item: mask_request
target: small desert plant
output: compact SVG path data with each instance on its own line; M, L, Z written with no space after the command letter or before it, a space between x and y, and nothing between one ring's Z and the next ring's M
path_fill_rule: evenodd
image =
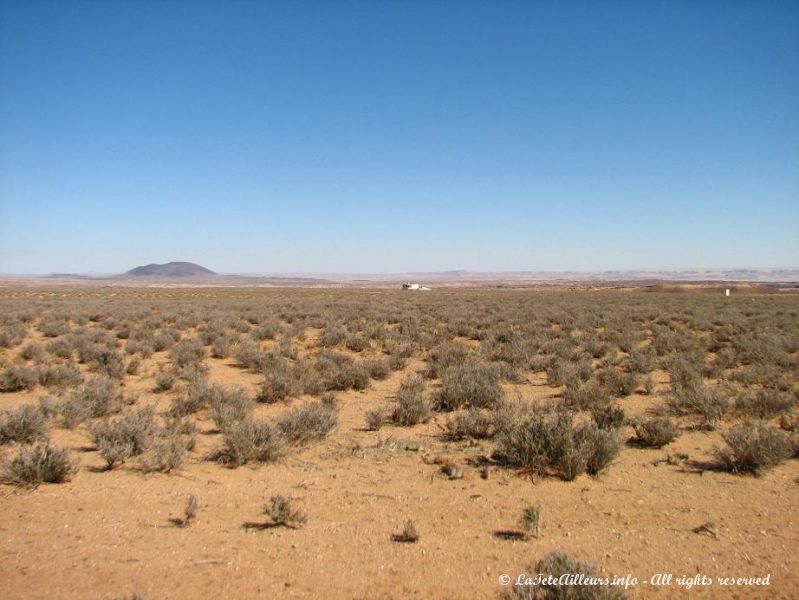
M627 373L613 367L603 370L599 375L600 380L610 393L616 396L628 396L636 391L638 383L638 376L634 373Z
M205 351L202 342L198 339L185 339L177 342L172 348L170 352L170 358L173 365L179 369L183 369L199 365L202 361L205 355Z
M271 496L270 503L263 506L262 513L269 517L273 526L281 526L296 529L305 525L307 521L307 517L298 509L293 508L290 501L281 495Z
M46 387L66 387L79 385L84 380L78 369L71 363L65 364L56 364L40 365L38 368L38 375L39 383Z
M260 389L256 397L257 402L270 404L285 400L290 397L297 395L300 391L295 380L292 377L289 371L285 369L276 369L268 371L264 375L264 380L261 384Z
M635 443L640 445L653 448L660 448L672 442L680 435L680 431L670 418L664 417L657 417L653 418L637 420L632 423L636 433Z
M528 536L533 534L536 538L540 538L541 526L541 519L542 507L540 504L535 506L528 506L523 509L520 524L522 531Z
M216 395L211 399L209 415L215 424L218 430L223 431L236 423L240 422L245 419L251 414L252 408L252 401L250 397L243 388L237 386Z
M299 444L322 439L335 428L337 421L335 410L319 402L311 402L299 407L288 410L277 418L276 426L288 443Z
M192 494L188 494L186 497L186 502L184 506L183 514L183 518L174 518L169 520L177 527L181 527L182 528L190 526L196 519L199 504L196 495Z
M119 411L121 404L121 394L117 382L105 376L100 375L92 378L83 384L71 390L64 401L57 407L65 427L70 428L90 418L98 418Z
M696 384L691 386L678 386L676 391L667 403L669 409L676 414L686 414L695 413L703 416L705 426L709 429L714 429L729 409L729 402L718 388L712 388L703 384Z
M25 405L6 412L0 421L0 444L11 442L30 443L45 437L46 416L41 406L35 405Z
M118 352L107 348L98 348L91 359L91 368L96 371L112 379L121 379L125 374L125 367L124 360Z
M149 454L142 463L143 470L147 472L157 472L168 473L179 468L182 464L187 452L187 443L182 436L176 433L171 433L157 440L152 446Z
M154 407L148 406L127 414L112 422L106 421L96 424L91 428L90 432L100 454L106 461L109 469L133 456L141 454L146 450L154 429Z
M413 521L409 519L405 521L402 532L399 534L392 535L392 541L403 543L416 543L419 539L419 534Z
M592 418L599 428L606 429L617 429L623 426L626 420L625 413L623 408L610 404L596 408L591 411Z
M171 390L177 381L177 376L173 373L169 371L159 371L154 377L155 384L153 390L154 392L159 393Z
M394 423L405 426L412 426L428 420L431 414L431 409L429 401L425 396L425 383L421 376L413 374L406 377L401 383L396 395L397 404L392 414L391 418Z
M552 471L569 481L585 471L595 475L610 464L620 450L620 444L615 430L601 429L592 423L586 423L578 427L574 425L573 413L563 412L550 412L542 414L534 414L524 420L501 430L497 437L500 454L511 464L525 468L542 475Z
M41 442L30 446L24 446L20 448L17 456L4 464L3 473L3 480L8 483L22 487L39 485L41 483L61 483L69 480L75 469L67 449L61 449L46 442Z
M386 416L383 410L378 408L369 410L365 413L365 421L366 429L370 431L377 431L381 429L385 421Z
M530 573L538 574L538 577L531 575L531 583L522 585L513 585L510 591L504 592L501 596L502 600L624 600L626 596L623 590L616 586L603 585L595 568L586 564L573 560L563 553L555 551L551 553L529 569ZM575 576L575 585L563 585L560 579L564 576Z
M35 369L22 366L13 366L4 369L0 374L0 392L14 392L33 389L36 385L38 381L38 375Z
M381 360L371 360L366 362L365 365L371 378L377 380L384 380L389 376L391 369L388 362L385 360L379 359Z
M442 384L438 397L438 407L443 410L455 410L463 407L472 406L480 408L491 408L499 404L504 399L504 393L499 383L499 375L497 369L491 365L475 361L465 361L464 363L449 368L444 371L442 379Z
M788 394L779 392L778 390L763 388L743 395L736 400L735 408L741 413L755 418L764 419L769 419L788 412L793 408L795 403L793 398Z
M278 459L284 453L286 442L282 434L278 428L267 422L260 422L247 418L223 431L224 447L219 456L220 460L232 466L238 466L252 461L261 462L270 462Z
M594 409L598 407L604 407L610 403L610 395L607 388L592 381L583 384L578 387L567 386L563 394L564 405L575 410L581 410Z
M427 360L427 367L425 371L424 376L429 379L436 379L441 377L446 369L460 364L465 361L469 353L468 348L461 343L445 342L430 349Z
M773 427L759 423L750 423L732 428L722 436L728 448L717 449L716 453L724 468L735 473L750 473L759 474L777 465L792 456L793 448L789 435Z
M465 412L457 415L453 418L447 420L445 437L451 440L458 440L470 438L477 439L484 439L492 437L496 432L495 416L493 412L483 409L471 407Z

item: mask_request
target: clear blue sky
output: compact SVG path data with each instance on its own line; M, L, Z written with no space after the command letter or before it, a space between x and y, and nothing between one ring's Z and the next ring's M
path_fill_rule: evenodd
M782 267L799 265L799 3L795 2L174 2L72 2L0 1L0 273L117 272L145 263L187 259L221 272L397 272L409 270L577 270L698 267Z

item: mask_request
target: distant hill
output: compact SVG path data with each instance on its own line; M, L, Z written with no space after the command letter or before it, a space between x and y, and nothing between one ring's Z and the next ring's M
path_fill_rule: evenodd
M188 262L170 262L165 264L150 264L136 267L119 276L125 278L173 278L212 277L218 274L206 268L196 264Z

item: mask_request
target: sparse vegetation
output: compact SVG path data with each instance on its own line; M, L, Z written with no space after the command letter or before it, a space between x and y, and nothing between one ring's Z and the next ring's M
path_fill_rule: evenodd
M298 509L294 508L288 499L279 495L271 496L270 503L263 505L263 513L270 518L272 525L285 527L295 529L302 527L307 523L307 517Z

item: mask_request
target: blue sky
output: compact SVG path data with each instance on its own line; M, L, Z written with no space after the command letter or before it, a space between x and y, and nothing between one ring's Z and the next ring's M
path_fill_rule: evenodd
M409 270L582 270L699 267L789 267L799 263L799 3L745 2L27 2L0 2L0 273L117 272L145 263L187 259L221 272L399 272Z

